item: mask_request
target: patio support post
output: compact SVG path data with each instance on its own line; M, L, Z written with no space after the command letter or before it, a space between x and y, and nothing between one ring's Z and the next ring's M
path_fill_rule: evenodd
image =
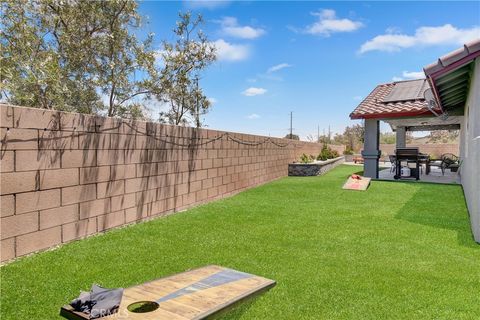
M399 148L405 148L406 146L406 127L397 127L396 130L396 147Z
M362 155L364 159L364 176L372 178L378 178L379 166L379 158L381 153L379 149L379 141L380 131L379 120L375 119L366 119L365 122L364 145L364 150L362 150Z

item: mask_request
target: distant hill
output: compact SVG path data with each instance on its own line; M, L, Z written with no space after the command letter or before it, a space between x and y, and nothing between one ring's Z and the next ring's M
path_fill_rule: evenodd
M433 131L428 135L421 137L415 137L410 134L412 133L407 133L407 143L412 144L459 144L459 131L450 131L442 130L440 131ZM381 133L380 138L380 143L385 144L395 144L395 133Z

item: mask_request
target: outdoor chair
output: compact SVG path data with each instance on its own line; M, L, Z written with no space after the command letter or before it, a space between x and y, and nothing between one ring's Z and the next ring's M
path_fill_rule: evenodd
M452 173L457 171L459 167L459 160L458 156L455 155L450 153L446 153L441 156L440 160L430 161L428 165L431 167L434 166L434 167L438 167L442 170L442 175L444 175L445 171L445 169L450 169Z

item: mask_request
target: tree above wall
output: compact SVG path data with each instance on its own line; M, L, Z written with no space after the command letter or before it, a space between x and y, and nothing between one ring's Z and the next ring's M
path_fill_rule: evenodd
M18 105L41 108L131 118L143 118L146 106L160 96L163 101L167 96L171 100L189 101L187 113L192 114L195 105L199 114L208 112L209 104L200 87L198 81L192 84L192 79L200 76L200 72L211 62L215 60L215 52L209 46L203 33L183 47L173 46L164 68L156 63L157 53L152 46L154 37L150 34L141 39L137 36L145 20L138 12L138 2L126 0L102 1L87 1L75 0L62 2L46 0L8 0L1 3L2 15L0 42L2 46L1 61L2 100ZM180 37L201 22L201 17L192 21L188 13L181 16L174 33ZM177 91L171 89L186 79L191 80ZM174 55L172 51L190 53L184 56Z
M199 29L203 21L201 16L194 17L189 13L184 14L179 14L179 20L174 31L176 39L175 43L164 42L161 57L165 66L162 72L162 76L159 94L155 95L158 99L168 104L170 108L166 111L160 113L160 121L176 125L183 124L192 123L197 127L201 127L201 116L207 113L211 103L205 95L199 85L200 73L216 59L215 48L208 40L205 34Z
M283 138L295 140L300 140L299 136L295 134L288 134Z

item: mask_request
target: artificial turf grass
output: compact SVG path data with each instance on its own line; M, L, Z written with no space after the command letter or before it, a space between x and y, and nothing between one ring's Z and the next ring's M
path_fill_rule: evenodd
M340 166L322 177L296 177L286 178L249 190L231 198L208 204L179 214L121 229L66 245L57 250L42 253L25 258L1 268L1 319L52 319L58 315L59 307L77 295L80 289L88 289L93 282L109 287L125 287L208 264L217 264L275 279L278 285L265 294L225 315L229 319L413 319L476 319L480 313L478 290L480 286L480 246L473 242L461 186L374 181L366 192L342 190L341 186L350 173L358 171L358 167Z

